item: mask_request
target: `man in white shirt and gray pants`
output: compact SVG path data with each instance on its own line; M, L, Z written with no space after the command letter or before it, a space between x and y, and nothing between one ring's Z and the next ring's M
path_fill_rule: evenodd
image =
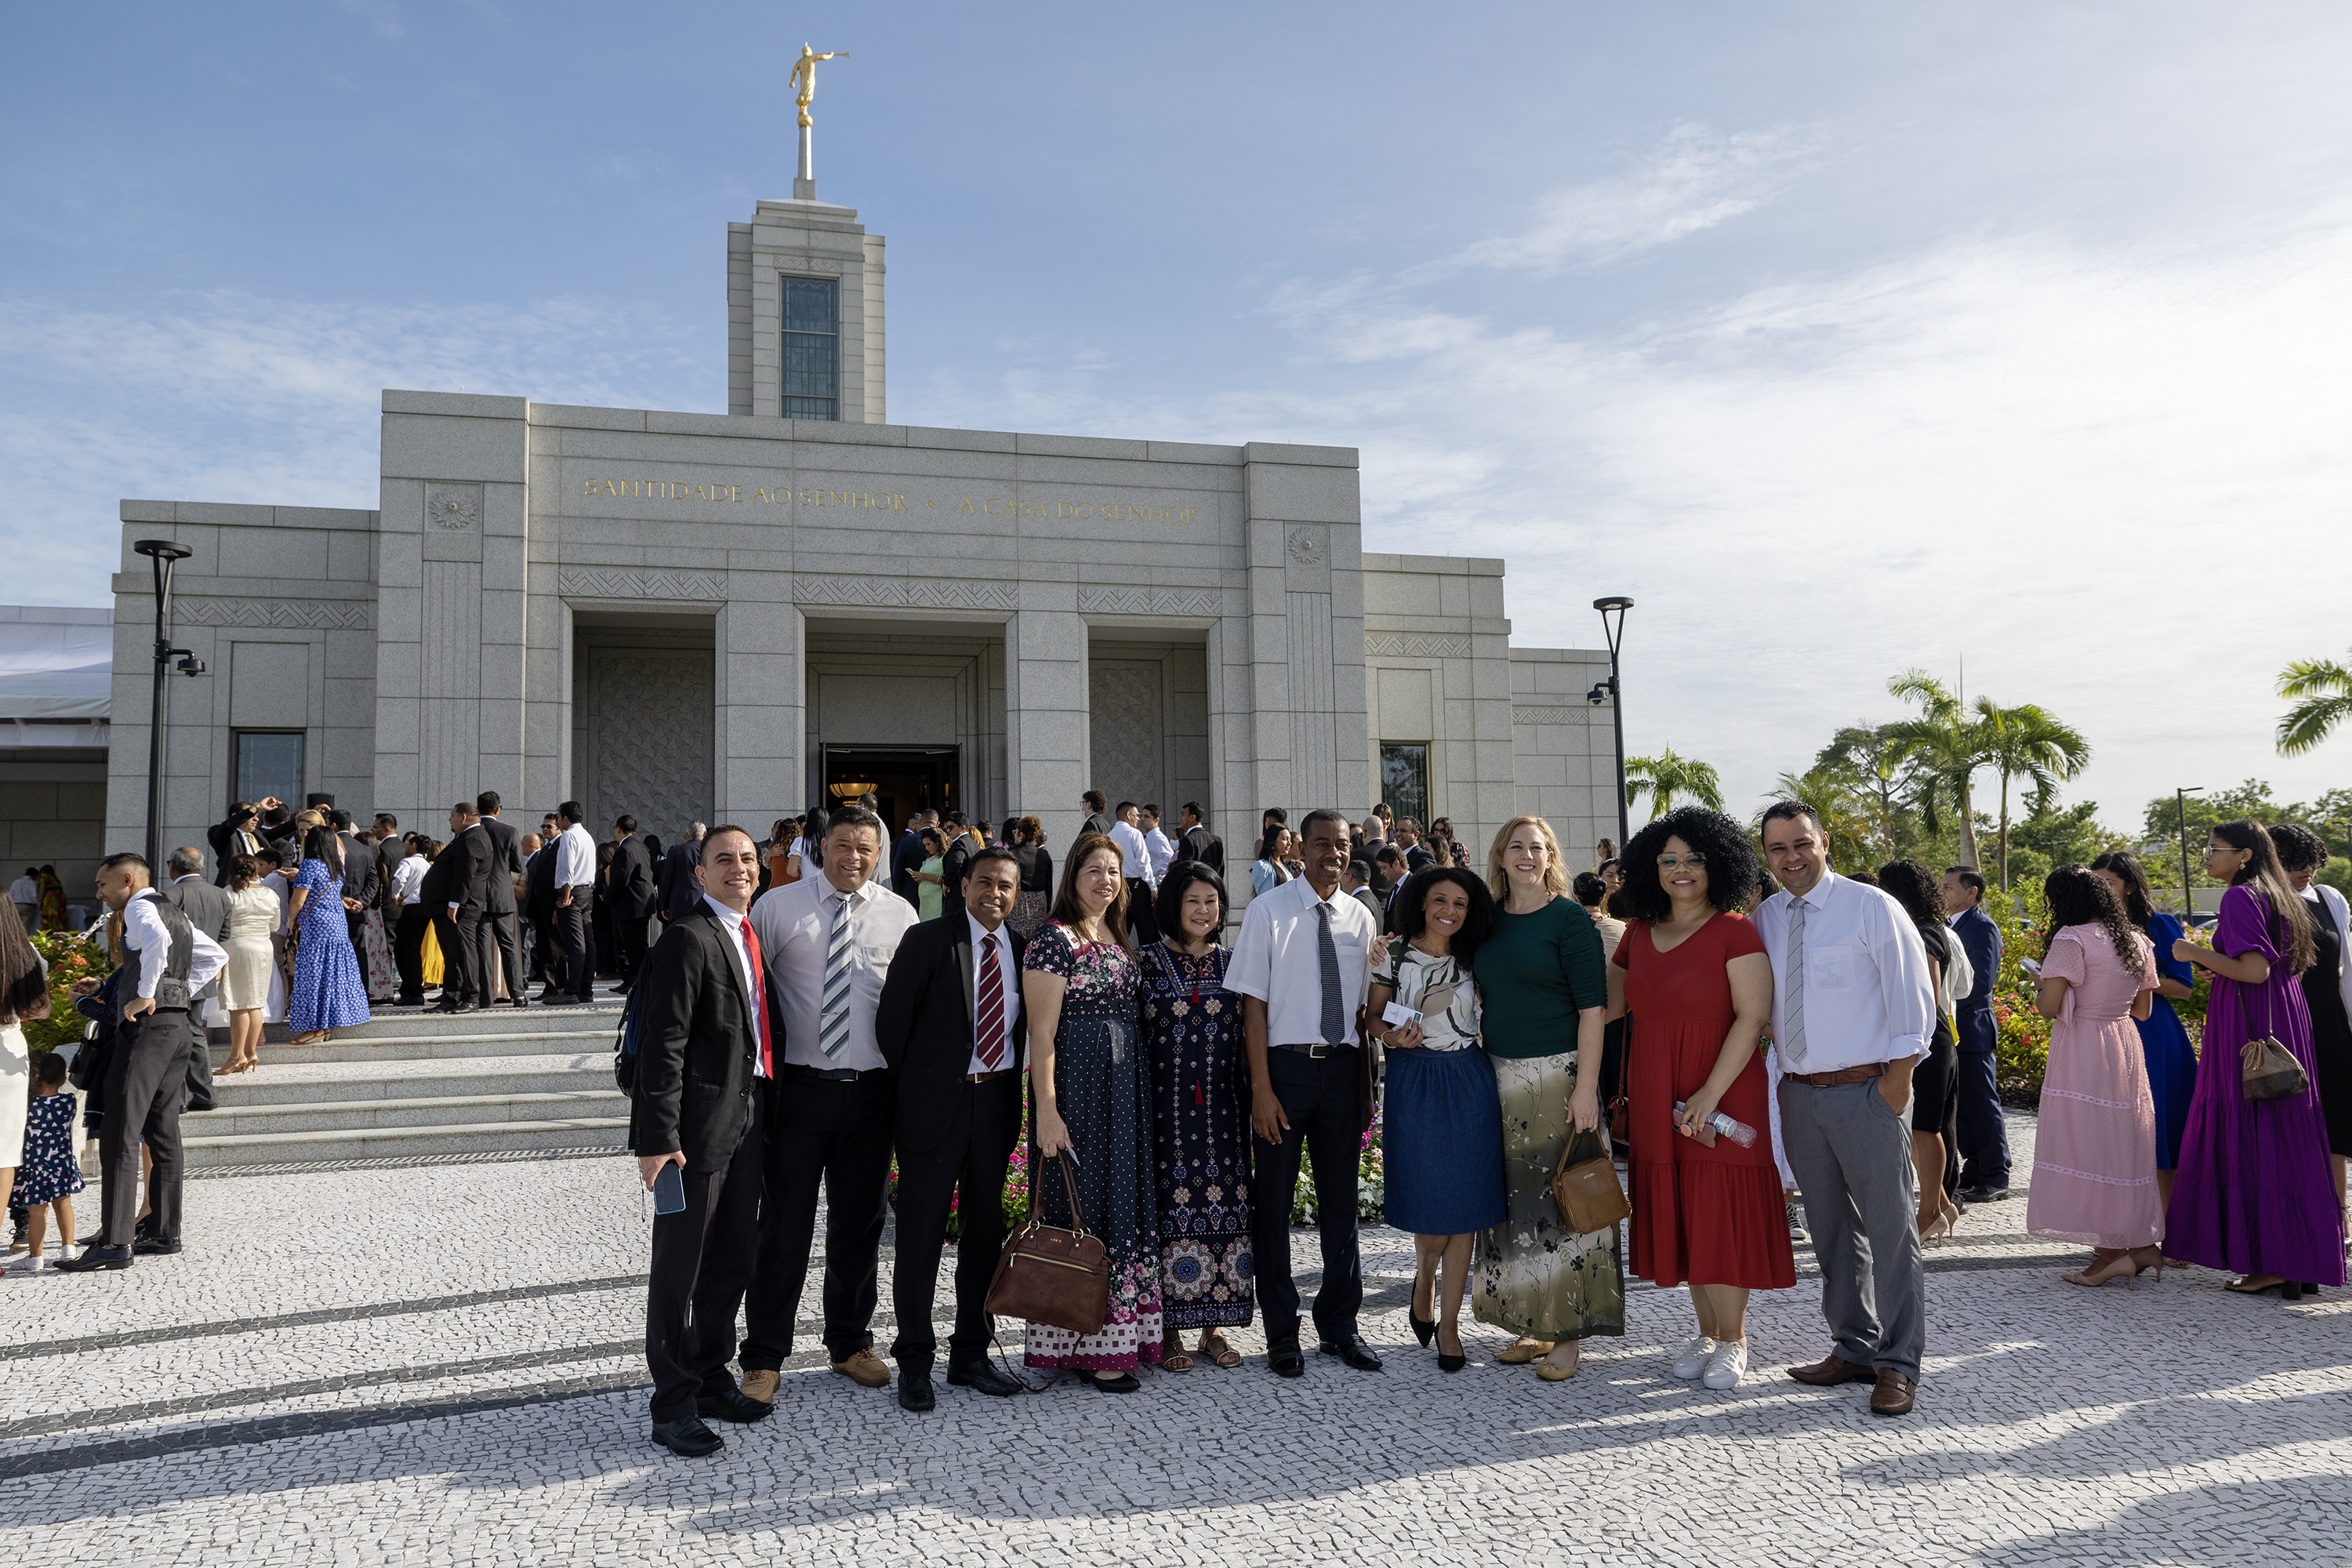
M1160 940L1152 908L1157 881L1145 837L1138 825L1139 807L1133 801L1122 801L1118 805L1108 834L1122 855L1122 876L1129 890L1129 920L1132 934L1139 949L1155 944Z
M1766 857L1784 889L1766 900L1753 917L1776 977L1770 1031L1782 1069L1779 1093L1785 1152L1801 1190L1823 1281L1823 1308L1834 1345L1824 1361L1790 1369L1792 1378L1815 1386L1873 1382L1872 1411L1895 1416L1912 1410L1924 1342L1924 1279L1908 1111L1914 1069L1927 1049L1937 1009L1924 943L1900 904L1878 889L1839 877L1830 869L1826 836L1812 807L1785 800L1767 809L1761 827Z

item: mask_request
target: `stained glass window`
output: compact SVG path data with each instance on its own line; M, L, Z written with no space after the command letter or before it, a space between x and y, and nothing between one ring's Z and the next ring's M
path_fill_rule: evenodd
M782 277L782 417L837 422L839 415L838 281L832 279Z

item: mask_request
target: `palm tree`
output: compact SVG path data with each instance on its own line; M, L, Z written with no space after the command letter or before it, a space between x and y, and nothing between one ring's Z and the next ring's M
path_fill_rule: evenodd
M1651 816L1654 819L1670 810L1678 797L1685 795L1712 810L1722 810L1723 798L1717 769L1704 762L1682 757L1667 746L1655 758L1628 757L1624 763L1626 799L1629 808L1647 794L1651 802Z
M1972 868L1980 865L1972 800L1972 774L1985 764L1986 739L1969 721L1960 699L1928 672L1915 668L1889 680L1890 694L1920 706L1917 718L1894 721L1883 727L1901 762L1916 769L1916 792L1925 826L1932 833L1940 831L1946 818L1957 818L1963 859Z
M1873 868L1875 827L1871 802L1849 770L1818 764L1803 774L1783 772L1774 781L1779 798L1801 801L1813 810L1822 825L1833 867L1849 871Z
M1983 763L1996 772L2000 780L1998 848L2000 887L2008 889L2009 812L2010 785L2013 779L2026 779L2033 791L2047 798L2057 782L2074 777L2089 762L2092 748L2083 734L2033 704L2003 709L1982 696L1974 703L1978 729L1984 740Z
M1841 728L1815 758L1813 772L1833 769L1853 776L1870 799L1881 847L1890 858L1897 853L1900 838L1896 824L1906 781L1902 747L1886 725L1856 724Z
M2279 721L2275 745L2281 755L2294 756L2316 747L2337 725L2352 718L2352 666L2327 659L2298 660L2288 665L2278 679L2277 692L2283 698L2301 699Z

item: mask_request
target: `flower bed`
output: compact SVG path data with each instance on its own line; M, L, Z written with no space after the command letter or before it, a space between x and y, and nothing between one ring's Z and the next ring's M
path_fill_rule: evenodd
M102 945L77 932L46 931L32 935L33 944L47 963L51 1009L49 1018L26 1021L23 1028L31 1051L55 1050L82 1039L89 1021L74 1007L69 990L76 981L87 977L102 979L110 969Z

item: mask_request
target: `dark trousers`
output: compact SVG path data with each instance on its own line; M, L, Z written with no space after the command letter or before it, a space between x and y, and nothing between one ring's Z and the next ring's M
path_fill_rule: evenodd
M648 952L647 917L625 914L616 910L611 920L617 945L617 968L624 981L633 984Z
M154 1162L149 1186L156 1237L171 1241L179 1237L184 1163L179 1121L189 1077L186 1057L192 1038L189 1014L176 1011L152 1013L118 1029L106 1084L101 1134L103 1242L110 1246L128 1246L132 1240L142 1185L142 1141Z
M593 885L573 886L571 904L554 909L553 915L572 994L581 1003L593 1000L595 973L595 952L593 930Z
M1961 1187L2007 1188L2011 1179L2011 1160L2003 1111L1996 1083L1997 1053L1965 1051L1958 1052L1956 1087L1958 1152L1961 1165L1958 1180Z
M463 910L453 918L445 909L436 910L431 918L444 965L442 998L445 1003L470 1002L477 999L475 968L479 955L471 939L473 934L462 922L467 918Z
M200 1002L189 1015L188 1041L185 1073L185 1096L184 1109L201 1112L216 1109L209 1052L209 1030L203 1023L204 1005Z
M1010 1073L983 1084L961 1083L959 1103L940 1141L926 1150L898 1149L894 1303L898 1332L888 1352L903 1365L930 1363L937 1353L933 1308L950 1207L961 1188L954 1325L948 1342L950 1365L983 1360L992 1337L993 1324L984 1301L1003 1242L1003 1194L1009 1157L1018 1139L1022 1116L1020 1076Z
M566 989L569 980L552 912L533 915L535 978L541 980L550 991L559 993Z
M772 1133L767 1142L758 1257L746 1309L747 1327L740 1357L744 1370L776 1370L789 1354L813 1242L820 1184L827 1205L826 1253L823 1288L824 1342L835 1363L872 1345L871 1321L878 1299L878 1247L884 1224L895 1105L894 1077L886 1070L850 1082L802 1078L788 1065L780 1065L781 1082L769 1088Z
M683 1176L686 1209L654 1220L646 1312L646 1353L654 1385L650 1416L656 1425L695 1415L698 1394L722 1393L734 1385L725 1367L733 1351L733 1330L751 1272L761 1188L761 1147L756 1108L753 1121L726 1165L714 1170L688 1169Z
M411 1005L421 1004L424 994L423 942L425 932L432 921L421 903L402 906L398 917L394 945L395 963L400 980L398 1000Z
M1363 1293L1357 1227L1358 1171L1363 1124L1359 1049L1343 1047L1318 1059L1276 1047L1266 1052L1270 1082L1289 1123L1279 1144L1269 1144L1253 1133L1255 1175L1252 1185L1255 1267L1258 1301L1269 1346L1296 1342L1300 1297L1292 1279L1290 1217L1302 1146L1312 1158L1324 1273L1311 1310L1319 1339L1354 1338Z
M1125 879L1129 896L1128 923L1139 947L1150 946L1160 940L1153 903L1153 889L1144 879L1129 878Z
M487 1005L495 988L492 975L502 971L507 996L520 1002L525 995L521 949L516 911L485 911L481 919L480 955L483 994L480 1000Z

